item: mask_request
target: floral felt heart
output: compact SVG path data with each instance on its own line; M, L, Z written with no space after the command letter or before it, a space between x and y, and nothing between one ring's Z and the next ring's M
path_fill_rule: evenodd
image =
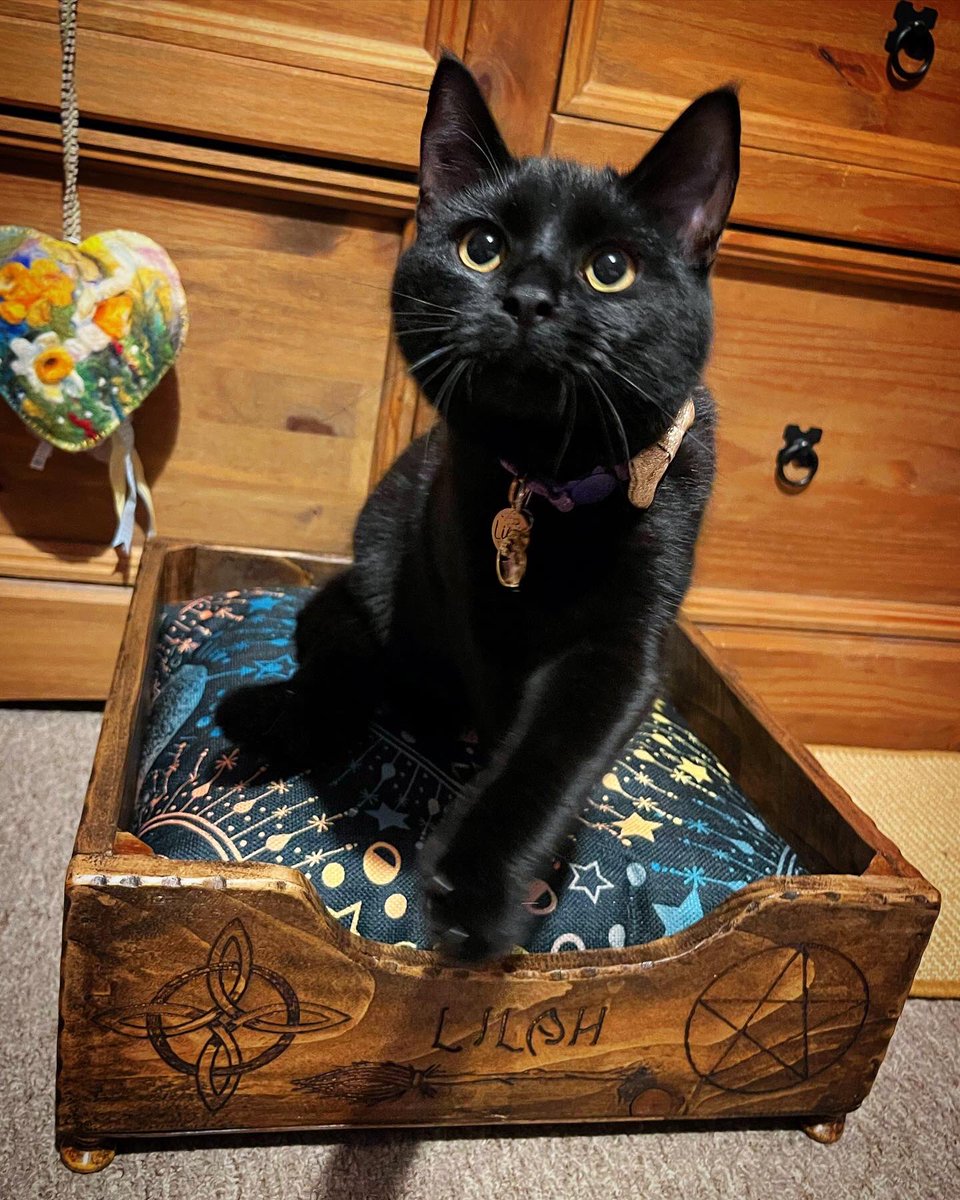
M173 363L183 343L188 323L186 300L177 270L164 250L150 238L120 229L94 235L76 246L28 228L0 226L0 393L35 433L65 451L87 450L110 436L145 399Z

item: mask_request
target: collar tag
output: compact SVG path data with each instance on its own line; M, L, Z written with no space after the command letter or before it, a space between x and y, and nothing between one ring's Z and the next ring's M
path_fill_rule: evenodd
M526 507L530 492L526 482L516 477L510 485L508 496L508 507L501 510L494 516L490 532L496 549L496 573L498 581L504 588L517 589L527 569L527 550L533 521Z

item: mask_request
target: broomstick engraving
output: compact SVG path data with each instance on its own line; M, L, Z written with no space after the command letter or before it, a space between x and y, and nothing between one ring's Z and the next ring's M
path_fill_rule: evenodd
M441 1089L482 1084L502 1084L511 1086L528 1081L547 1081L620 1082L617 1091L618 1100L628 1107L642 1093L657 1084L653 1073L640 1063L627 1068L603 1071L568 1071L545 1068L537 1068L509 1074L456 1073L442 1070L437 1063L420 1070L410 1065L389 1061L378 1062L362 1060L294 1081L294 1087L318 1096L372 1106L414 1095L424 1098L435 1098Z

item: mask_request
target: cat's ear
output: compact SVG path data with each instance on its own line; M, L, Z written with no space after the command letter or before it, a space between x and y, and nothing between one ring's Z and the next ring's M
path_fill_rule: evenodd
M624 180L632 193L649 212L654 220L676 238L688 263L706 269L712 264L733 200L739 175L740 109L735 89L726 87L705 94L688 107Z
M474 77L463 63L452 54L444 53L438 64L430 90L427 110L421 134L420 174L420 205L427 207L434 201L449 196L489 175L495 176L512 161Z

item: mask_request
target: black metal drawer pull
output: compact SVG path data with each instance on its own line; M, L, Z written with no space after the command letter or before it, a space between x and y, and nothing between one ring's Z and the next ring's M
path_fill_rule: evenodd
M786 425L783 433L784 445L778 452L776 460L776 477L779 485L792 491L800 491L805 489L811 482L819 467L819 459L814 447L822 438L822 430L814 426L803 432L798 425ZM787 474L787 466L801 469L803 475Z
M893 14L896 27L888 33L884 47L888 54L888 75L895 86L903 87L916 86L928 72L934 58L935 44L932 31L937 21L938 11L930 6L917 11L909 0L899 0ZM901 58L902 54L921 64L914 69L908 69Z

